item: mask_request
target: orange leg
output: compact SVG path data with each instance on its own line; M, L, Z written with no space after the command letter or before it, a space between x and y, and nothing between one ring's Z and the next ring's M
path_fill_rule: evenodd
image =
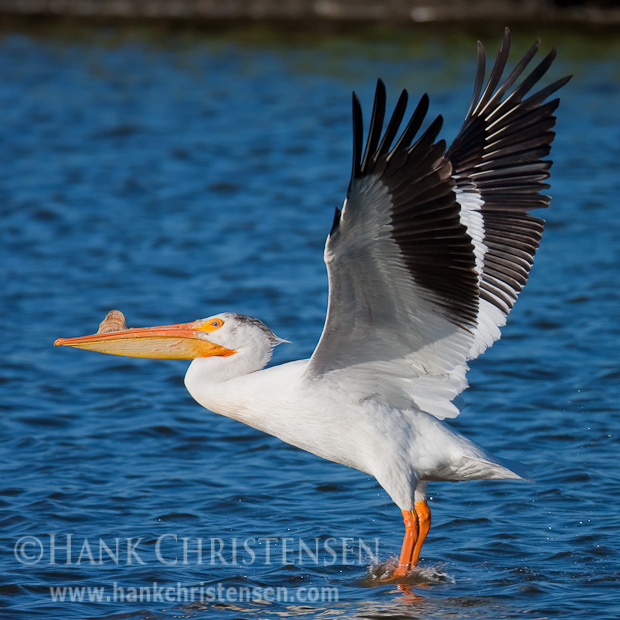
M413 510L402 510L403 517L406 530L402 545L398 566L393 575L396 578L404 576L410 569L412 565L412 559L418 538L419 530L417 513Z
M414 506L414 510L402 510L406 530L403 542L398 566L393 575L396 578L402 577L418 563L421 549L429 530L431 518L430 508L425 500L415 502Z
M413 552L412 561L412 566L417 565L422 546L423 545L430 528L431 522L431 512L426 500L416 501L414 505L418 520L418 526L419 532Z

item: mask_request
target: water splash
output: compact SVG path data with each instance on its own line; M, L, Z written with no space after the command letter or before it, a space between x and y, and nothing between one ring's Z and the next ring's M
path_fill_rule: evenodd
M362 587L373 587L383 585L387 583L395 583L411 585L430 585L444 583L456 583L455 579L447 573L443 564L439 564L432 566L416 566L404 577L397 579L393 577L394 572L398 566L396 558L391 558L383 562L371 565L364 576L359 583Z

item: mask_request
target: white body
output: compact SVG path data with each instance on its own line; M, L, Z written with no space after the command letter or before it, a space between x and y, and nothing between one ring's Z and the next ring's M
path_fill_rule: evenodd
M430 480L465 480L499 478L520 478L518 474L507 469L481 448L428 413L416 409L395 410L377 398L307 381L304 374L309 360L296 361L239 376L227 377L224 366L228 359L214 358L201 358L193 361L185 377L186 387L195 400L207 409L239 421L316 455L362 471L375 477L397 505L403 510L413 508L415 490L419 483ZM234 355L229 360L234 369Z

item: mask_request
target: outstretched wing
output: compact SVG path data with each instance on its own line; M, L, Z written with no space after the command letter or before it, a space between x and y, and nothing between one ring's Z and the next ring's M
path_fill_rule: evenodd
M526 280L543 223L526 212L533 207L546 206L549 198L539 195L551 164L541 159L549 153L557 100L544 104L544 100L568 80L559 81L525 98L553 61L554 51L509 93L536 51L537 43L499 87L511 42L507 31L484 92L484 52L479 44L477 77L472 103L461 131L447 152L445 142L437 139L443 120L438 116L417 139L428 109L428 96L423 96L405 128L400 131L407 105L407 91L403 91L383 133L386 102L385 86L378 81L368 138L362 154L363 128L360 101L353 95L353 170L343 210L337 213L324 251L329 277L329 305L323 334L305 372L308 380L330 381L356 398L379 397L398 407L414 405L440 418L456 416L458 411L450 401L466 387L467 363L499 337L499 330Z

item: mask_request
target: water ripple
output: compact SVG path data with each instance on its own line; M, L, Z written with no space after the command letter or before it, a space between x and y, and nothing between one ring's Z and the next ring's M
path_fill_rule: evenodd
M493 451L528 464L537 483L495 482L431 485L433 524L420 567L406 587L381 580L394 567L403 532L399 511L371 478L291 448L270 437L200 409L183 390L184 363L120 359L52 349L54 338L90 332L108 309L121 307L132 325L182 322L227 309L256 315L293 343L276 349L275 363L309 355L320 333L327 299L322 249L334 209L345 193L350 161L350 89L355 88L368 106L376 77L382 75L391 93L406 86L414 96L429 91L434 111L445 114L447 137L457 131L470 95L474 65L472 36L430 31L378 39L342 35L276 39L146 31L5 33L0 40L0 105L3 121L0 186L3 333L0 375L2 420L0 503L3 613L30 618L304 618L539 619L554 617L611 619L619 616L618 408L619 184L620 47L617 40L548 32L543 46L557 45L560 54L553 76L574 73L559 109L548 226L527 290L511 316L504 340L473 365L463 411L453 426ZM50 588L105 588L103 600L88 602L98 591L79 591L82 601L52 601ZM274 600L276 588L318 597ZM192 587L203 594L200 600L183 599ZM173 601L166 600L157 588L172 588ZM230 600L246 590L255 597ZM519 32L517 48L530 40Z

